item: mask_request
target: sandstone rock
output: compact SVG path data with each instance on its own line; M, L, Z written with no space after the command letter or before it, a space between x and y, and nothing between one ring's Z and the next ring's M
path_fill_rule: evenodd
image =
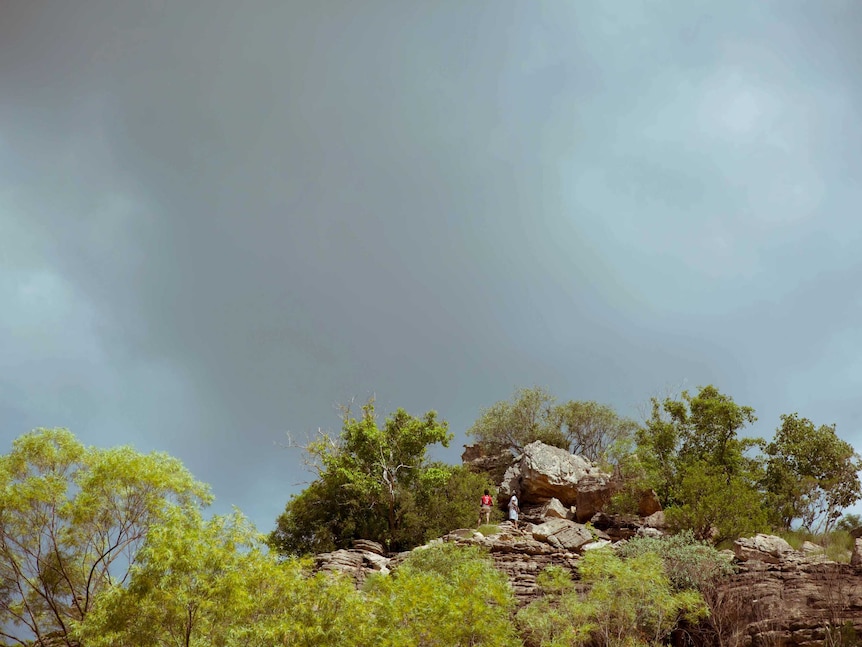
M665 535L661 530L656 528L644 526L638 530L637 534L640 536L655 538L659 538Z
M539 541L544 541L558 548L569 551L577 551L584 545L593 541L593 535L584 525L563 519L553 519L532 528L532 537Z
M648 517L653 514L662 510L661 504L655 491L651 489L643 492L639 500L638 513L641 517Z
M742 561L755 560L767 563L777 564L785 557L796 552L784 539L776 536L759 533L755 537L738 539L734 543L733 549L736 558Z
M342 549L315 556L315 565L318 570L344 573L354 578L357 583L362 583L369 573L375 572L388 573L391 560L387 557L373 552L357 549Z
M353 548L357 550L361 550L380 555L385 555L385 551L383 547L380 543L369 540L361 539L353 541Z
M571 523L564 519L552 519L541 524L537 525L532 528L532 534L533 538L542 541L546 541L551 536L561 531Z
M461 458L462 462L466 468L475 473L484 473L491 477L492 481L498 483L502 480L506 471L513 463L514 457L509 450L503 450L496 452L488 452L480 444L474 445L465 445Z
M851 566L859 568L858 567L862 566L862 538L856 538L854 541L854 547L851 556Z
M582 522L589 520L608 500L613 490L610 474L602 472L590 462L565 450L536 441L526 446L514 464L506 471L501 488L501 499L508 499L513 493L517 493L522 503L545 503L554 497L565 506L576 506L576 519Z
M801 551L807 555L815 554L824 552L824 548L821 546L810 541L805 540L801 547Z
M661 511L657 511L643 519L643 525L652 528L660 529L664 529L666 526L665 512Z
M599 539L584 545L580 548L581 552L603 548L607 546L611 545L611 541L604 539Z
M542 518L552 518L571 519L573 518L573 514L570 509L566 507L556 498L552 498L542 509Z
M579 522L589 521L597 512L601 511L613 493L613 487L609 475L600 473L586 474L577 484L576 512L575 517Z

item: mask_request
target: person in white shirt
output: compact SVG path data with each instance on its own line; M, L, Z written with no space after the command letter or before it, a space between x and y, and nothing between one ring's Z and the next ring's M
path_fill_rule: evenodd
M519 507L517 495L513 493L508 505L509 515L509 519L513 524L516 530L518 529L519 511Z

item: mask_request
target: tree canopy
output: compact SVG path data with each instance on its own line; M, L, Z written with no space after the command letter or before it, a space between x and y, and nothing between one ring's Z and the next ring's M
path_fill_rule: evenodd
M633 420L618 415L610 406L591 401L568 401L560 403L542 386L517 389L510 400L503 400L481 410L480 416L466 433L493 451L508 450L518 453L528 444L537 440L550 445L566 449L595 462L606 460L609 452L614 445L634 435L637 425Z
M379 425L372 401L368 401L358 418L346 413L339 437L324 434L305 448L318 476L304 491L289 500L270 538L271 546L285 554L302 554L349 546L352 540L361 538L379 541L391 549L410 547L420 544L432 533L441 534L456 527L471 525L476 517L478 494L485 488L494 487L484 477L470 473L463 468L428 461L427 450L433 444L448 445L451 438L446 422L439 422L433 410L418 419L400 408Z
M142 454L129 447L102 449L83 446L67 429L40 429L15 439L11 452L0 457L0 579L6 584L0 595L0 636L23 645L29 640L75 645L69 636L70 628L89 614L100 592L127 580L129 570L150 529L173 514L193 514L212 499L208 487L194 480L178 460L161 453Z
M679 399L667 398L661 402L653 398L651 415L637 434L637 459L643 470L643 487L654 487L665 507L669 522L679 529L691 528L700 539L710 537L715 541L738 536L743 533L766 529L766 515L759 487L762 471L760 462L748 452L763 443L760 439L740 436L740 430L756 420L753 408L736 403L713 386L698 388L696 395L684 391Z
M862 495L858 472L862 467L862 461L851 445L837 437L835 425L815 426L813 422L795 413L781 416L781 423L772 441L766 447L766 485L770 498L773 522L780 527L789 528L794 520L800 520L802 526L810 530L818 524L826 531L830 530L840 518L842 510L856 502Z

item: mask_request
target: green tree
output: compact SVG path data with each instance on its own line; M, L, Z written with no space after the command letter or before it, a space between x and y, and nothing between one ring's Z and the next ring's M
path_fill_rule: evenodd
M766 446L767 464L765 481L771 500L776 525L788 529L794 520L799 519L805 528L811 530L817 525L828 532L839 518L843 509L852 505L862 497L858 472L862 467L862 462L851 445L838 437L834 425L815 426L813 422L795 413L781 416L781 423L772 442Z
M477 519L479 507L479 495L486 489L494 493L495 487L484 474L476 474L461 466L451 466L433 462L422 474L416 487L405 494L402 504L402 525L401 540L407 545L418 545L437 538L454 529L473 527ZM496 506L492 511L492 520L502 520L502 513Z
M547 444L567 449L569 443L559 428L559 421L555 413L555 398L543 387L518 388L510 400L500 401L489 407L481 410L480 416L467 432L467 436L474 436L480 444L485 446L491 451L510 450L518 454L529 443L539 440Z
M569 451L582 456L594 462L606 462L613 448L633 438L637 429L637 423L633 420L620 416L612 407L592 401L569 401L555 406L552 411L551 416L555 423L556 428L562 432L567 440Z
M375 539L393 549L418 544L416 524L408 525L404 515L416 508L416 500L446 485L454 473L451 469L428 462L427 447L439 443L446 447L452 437L445 422L440 422L433 411L418 419L400 408L386 419L382 426L378 425L373 402L369 401L362 409L362 415L356 418L346 411L340 436L336 438L324 434L305 448L319 477L305 490L289 500L270 538L271 545L282 554L300 554L349 545L354 538Z
M836 530L841 531L849 532L862 526L862 517L858 514L846 514L839 519L836 525Z
M128 447L105 449L85 447L69 431L61 429L40 429L15 439L11 452L0 457L0 581L5 582L0 595L0 638L25 646L33 641L71 646L70 626L88 616L99 593L124 580L150 529L175 511L190 515L212 500L208 488L192 478L179 461L161 453L141 454Z
M101 594L92 613L76 629L75 634L87 647L263 647L279 643L301 647L363 646L370 637L363 622L362 601L351 580L329 574L312 574L307 563L293 559L280 562L265 550L259 534L238 511L230 515L203 520L200 515L172 515L163 525L153 528L131 572L127 586L117 585Z
M697 461L685 466L676 490L677 504L667 508L665 513L668 525L673 531L691 530L698 540L711 540L714 544L768 530L767 514L763 504L762 494L755 485L752 479L740 474L728 474L720 467L704 461Z
M707 612L703 599L698 592L691 590L674 591L660 557L651 551L623 561L607 548L587 552L578 567L581 579L588 588L586 593L560 585L559 577L552 578L557 594L547 595L518 612L517 620L530 642L544 647L585 646L611 647L660 644L681 619L694 621L705 616Z
M596 462L607 460L612 447L632 438L638 426L634 421L620 416L609 406L590 401L569 401L558 404L555 397L542 387L516 389L511 399L499 402L481 411L480 416L466 433L474 437L491 452L506 450L518 453L527 445L537 440L553 446L563 448Z
M761 460L748 455L751 450L762 445L763 441L757 438L740 437L739 431L756 420L753 408L736 404L732 398L721 393L713 386L701 387L694 396L684 391L679 400L668 398L661 402L653 398L651 416L637 434L637 464L641 480L640 489L654 488L664 504L668 516L682 527L695 527L699 537L731 538L739 533L763 528L765 515L759 484L763 477ZM735 501L734 506L727 506L730 499Z
M452 544L438 544L414 552L390 576L371 576L365 588L368 598L368 609L375 625L375 639L369 643L386 647L515 647L520 645L510 619L514 606L514 597L505 575L495 569L488 556L476 547L463 548Z

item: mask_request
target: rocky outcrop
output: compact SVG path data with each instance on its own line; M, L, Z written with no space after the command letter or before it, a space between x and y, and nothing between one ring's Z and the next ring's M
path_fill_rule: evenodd
M802 551L795 551L779 538L764 535L737 541L734 550L737 557L738 573L719 584L714 598L713 621L721 623L738 647L756 647L778 645L789 647L811 647L827 644L841 644L835 641L843 630L845 637L852 631L862 635L862 571L854 566L827 560L820 554L807 555Z
M613 490L611 475L603 472L590 462L563 449L552 447L537 441L526 446L516 461L505 473L501 486L501 501L508 500L514 492L523 504L543 504L556 497L566 507L575 506L576 520L586 522L608 502Z
M389 573L390 558L386 556L383 548L379 543L366 540L355 541L353 549L342 549L315 556L315 566L317 570L341 573L351 576L360 585L371 572Z
M736 558L742 561L753 560L776 564L780 562L782 558L789 557L796 552L785 540L779 537L760 533L753 537L739 539L734 543L733 550Z
M514 456L508 449L490 452L480 444L464 446L464 451L461 456L462 464L472 472L487 474L494 484L501 482L507 469L513 464Z

